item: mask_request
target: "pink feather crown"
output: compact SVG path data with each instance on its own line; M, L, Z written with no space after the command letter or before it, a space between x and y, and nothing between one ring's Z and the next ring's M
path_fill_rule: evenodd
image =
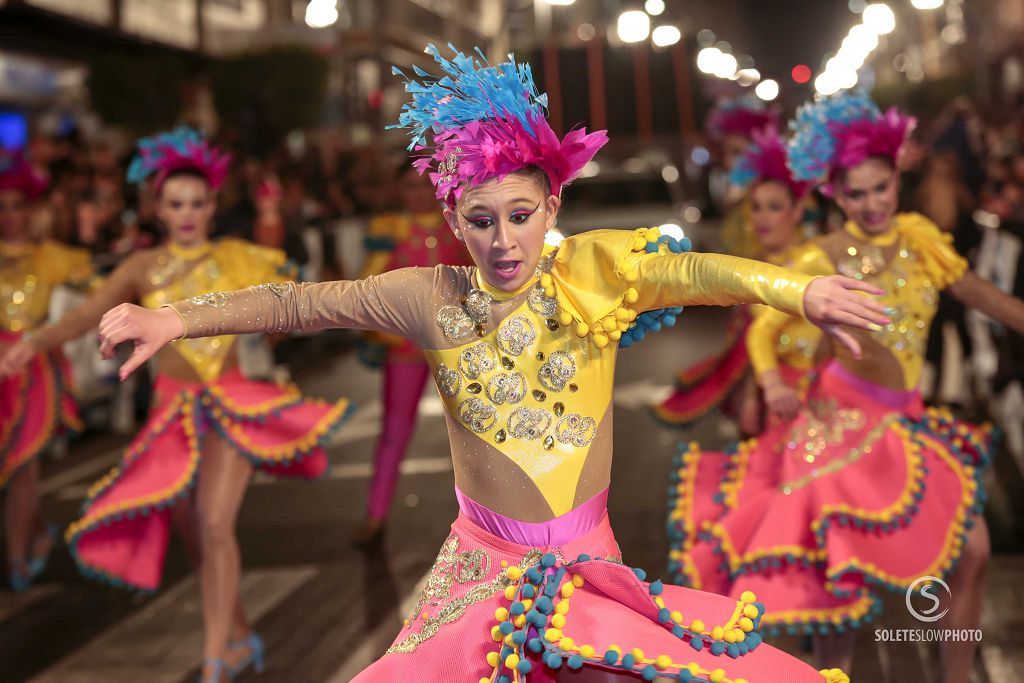
M460 197L464 189L533 166L539 168L547 175L553 192L557 193L576 177L608 139L606 131L588 133L582 128L574 129L560 139L546 120L547 96L538 93L528 64L517 64L511 56L507 62L491 66L478 49L476 57L466 55L449 46L455 54L451 60L444 58L433 44L426 49L444 72L445 76L435 77L414 66L414 73L424 81L412 80L395 67L392 72L406 78L406 90L413 98L404 105L398 123L388 128L408 128L412 139L410 149L423 154L412 163L420 173L427 173L434 184L437 198L452 204ZM428 145L427 133L433 138Z
M788 165L788 157L785 139L780 136L774 126L769 126L762 131L754 131L752 139L752 143L730 174L730 181L743 187L749 187L762 181L774 181L785 185L796 199L804 198L811 187L811 183L795 179Z
M139 150L129 166L127 174L127 181L140 184L152 176L155 187L159 188L170 174L181 171L194 171L205 177L211 188L215 190L219 188L226 178L231 155L210 144L199 132L187 127L180 127L174 131L162 133L152 137L140 139L137 144Z

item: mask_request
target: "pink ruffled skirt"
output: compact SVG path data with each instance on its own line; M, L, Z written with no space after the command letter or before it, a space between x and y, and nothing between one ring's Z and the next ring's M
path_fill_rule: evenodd
M57 435L81 431L82 426L71 391L70 368L62 353L58 350L34 356L22 373L0 380L0 488L4 487L18 469L30 462L42 452ZM14 344L22 336L0 331L0 341L6 344Z
M171 508L192 490L198 478L202 435L213 428L236 451L260 469L279 476L315 478L326 472L327 458L323 446L333 431L346 420L350 407L346 400L332 403L302 397L297 388L250 380L235 370L210 383L185 383L160 375L155 383L155 403L149 420L128 447L120 464L93 486L86 499L81 518L70 526L65 536L72 554L83 574L113 584L143 590L155 590L159 584L169 538Z
M643 571L623 565L601 496L548 524L527 524L499 516L460 494L461 511L433 566L415 608L385 656L358 675L354 683L387 683L410 680L436 681L551 682L560 672L591 668L622 674L623 680L653 680L657 676L670 676L682 681L727 683L840 682L850 680L838 670L820 673L799 660L762 643L758 628L765 610L752 593L744 593L735 599L647 580ZM550 539L551 544L525 545L491 533L485 527L527 540Z
M983 509L984 494L981 476L989 460L989 432L955 421L947 411L923 408L918 393L893 391L857 378L833 362L824 369L797 418L725 453L703 453L695 443L683 448L672 482L669 518L671 581L735 597L742 589L755 591L768 611L763 620L768 636L784 629L791 633L825 633L859 627L880 610L880 589L904 591L921 576L947 577L962 552L967 532Z

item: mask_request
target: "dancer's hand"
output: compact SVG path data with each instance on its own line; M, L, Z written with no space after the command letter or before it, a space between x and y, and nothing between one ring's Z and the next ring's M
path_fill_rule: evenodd
M795 417L800 408L800 400L798 394L777 375L770 375L766 373L761 379L763 386L765 403L770 414L782 422L788 422Z
M30 341L26 340L20 340L12 344L4 347L0 356L0 378L4 378L12 376L21 372L38 352Z
M849 350L856 359L862 357L859 343L849 332L842 329L842 325L874 330L889 323L890 319L885 314L885 307L873 298L864 296L861 292L876 296L883 294L883 290L865 282L837 275L814 279L807 288L804 295L804 311L808 320L833 336Z
M125 342L134 342L134 349L130 357L120 368L119 376L122 381L170 341L180 338L184 333L184 325L179 315L173 310L169 308L150 310L131 304L122 304L105 313L99 325L100 351L105 360L112 358L118 345Z

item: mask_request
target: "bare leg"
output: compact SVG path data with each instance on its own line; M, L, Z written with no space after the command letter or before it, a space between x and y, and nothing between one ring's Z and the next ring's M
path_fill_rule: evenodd
M38 492L39 464L37 458L22 466L8 482L5 503L5 526L8 565L23 572L29 555L45 551L45 545L41 548L33 548L33 536L41 533L42 527L39 512Z
M846 672L851 671L856 634L852 632L841 634L832 634L825 636L813 636L813 647L815 668L824 669L839 668Z
M189 560L194 572L199 576L201 564L200 541L195 499L190 497L180 501L173 510L172 515L175 526L183 542ZM240 600L236 600L236 604L231 627L230 642L236 642L245 640L251 632L251 626L246 617Z
M951 595L950 611L941 623L943 629L977 629L980 624L987 566L991 551L987 526L983 518L978 517L974 526L968 533L962 555L949 582ZM943 642L942 651L946 683L967 683L978 645L973 639Z
M240 609L239 599L240 557L235 531L237 515L253 470L252 465L236 453L219 437L208 437L204 443L196 501L201 552L200 581L204 627L204 659L222 659L229 663L236 662L246 654L243 650L226 648ZM213 670L204 666L204 675Z

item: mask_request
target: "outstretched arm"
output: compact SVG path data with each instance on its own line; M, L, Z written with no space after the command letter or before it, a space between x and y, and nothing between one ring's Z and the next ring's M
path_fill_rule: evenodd
M1004 292L991 283L977 276L971 271L966 271L961 279L949 287L949 291L954 297L967 306L975 309L1024 336L1024 301Z
M751 260L718 254L684 253L642 259L639 265L638 281L639 305L644 309L686 305L731 305L745 303L763 303L783 313L801 316L833 335L858 356L861 350L855 339L838 326L845 325L869 329L874 325L883 325L889 322L882 305L864 294L879 295L883 291L864 282L836 275L816 276Z
M422 316L422 301L429 296L437 271L430 269L407 268L362 280L316 283L280 283L259 285L232 292L216 292L175 303L153 312L134 306L118 306L107 313L100 324L101 352L109 358L119 343L133 341L136 348L130 359L122 366L120 375L124 378L167 343L176 339L260 332L267 333L285 333L296 330L311 331L332 328L355 328L385 332L402 336L413 336Z

